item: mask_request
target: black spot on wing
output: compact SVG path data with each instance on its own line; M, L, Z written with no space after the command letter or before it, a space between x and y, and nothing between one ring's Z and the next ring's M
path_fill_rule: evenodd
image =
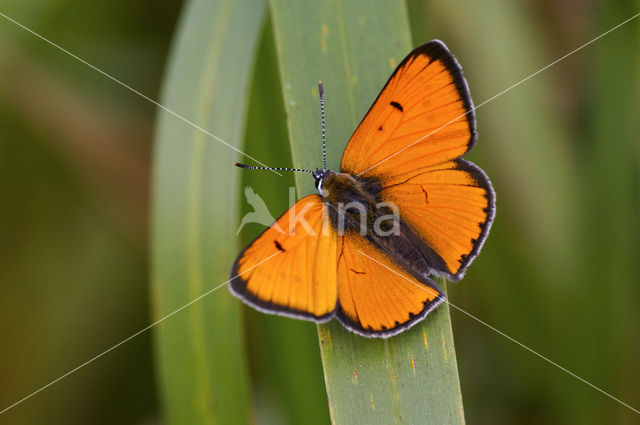
M285 250L277 240L274 240L274 243L277 249L282 252L286 252Z
M390 104L392 106L401 112L403 112L403 108L401 104L397 102L393 101L391 101Z

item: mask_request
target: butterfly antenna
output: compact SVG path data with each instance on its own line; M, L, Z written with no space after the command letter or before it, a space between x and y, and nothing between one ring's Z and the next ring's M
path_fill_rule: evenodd
M238 167L246 169L255 170L260 170L283 171L306 172L314 175L314 172L310 170L304 169L295 168L281 167L272 167L254 166L250 166L240 163L235 162L232 164Z
M327 170L326 151L326 147L325 126L325 122L324 99L324 95L323 86L320 80L318 84L319 90L320 101L321 107L321 111L322 133L322 137L323 159L323 170Z

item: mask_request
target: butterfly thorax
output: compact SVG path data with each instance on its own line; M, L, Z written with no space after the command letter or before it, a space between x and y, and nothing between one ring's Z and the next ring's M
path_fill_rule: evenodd
M327 172L322 178L318 186L324 201L328 208L332 224L341 230L347 230L359 228L364 217L366 222L373 220L376 214L377 196L380 189L380 183L376 180L362 178L346 173Z

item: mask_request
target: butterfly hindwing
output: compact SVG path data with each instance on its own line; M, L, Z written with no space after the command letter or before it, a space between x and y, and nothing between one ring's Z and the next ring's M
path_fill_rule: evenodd
M244 250L235 261L231 274L230 289L232 293L259 310L266 312L313 320L319 322L331 319L335 313L337 298L336 270L337 252L336 234L326 218L325 207L319 195L310 195L300 200L276 221L276 225L269 227Z
M402 220L425 245L441 258L437 265L431 262L432 272L458 281L464 274L466 268L477 254L487 236L494 214L495 197L491 184L483 171L472 163L462 159L457 159L424 169L403 181L391 181L383 186L381 197L384 201L396 203L401 212Z
M442 42L435 40L413 50L396 69L351 138L344 152L341 162L341 171L355 175L392 176L407 170L429 166L459 157L469 150L475 142L475 120L471 98L459 64Z
M436 284L425 276L413 276L396 264L378 248L358 233L350 232L342 236L340 244L341 249L338 261L338 304L337 318L345 327L358 334L370 337L388 337L403 331L419 321L444 300L444 296Z

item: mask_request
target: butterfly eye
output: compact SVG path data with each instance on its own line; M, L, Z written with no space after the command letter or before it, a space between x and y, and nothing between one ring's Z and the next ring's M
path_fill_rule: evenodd
M326 191L323 187L323 182L327 176L328 176L334 173L333 171L325 169L321 170L316 170L316 171L313 175L315 179L315 186L319 193L323 196L325 196Z
M314 179L315 177L315 181L314 183L317 190L321 193L322 191L322 181L326 175L326 170L319 170L317 169L313 174Z
M318 177L320 178L316 178L315 182L315 186L318 191L322 194L322 177Z

